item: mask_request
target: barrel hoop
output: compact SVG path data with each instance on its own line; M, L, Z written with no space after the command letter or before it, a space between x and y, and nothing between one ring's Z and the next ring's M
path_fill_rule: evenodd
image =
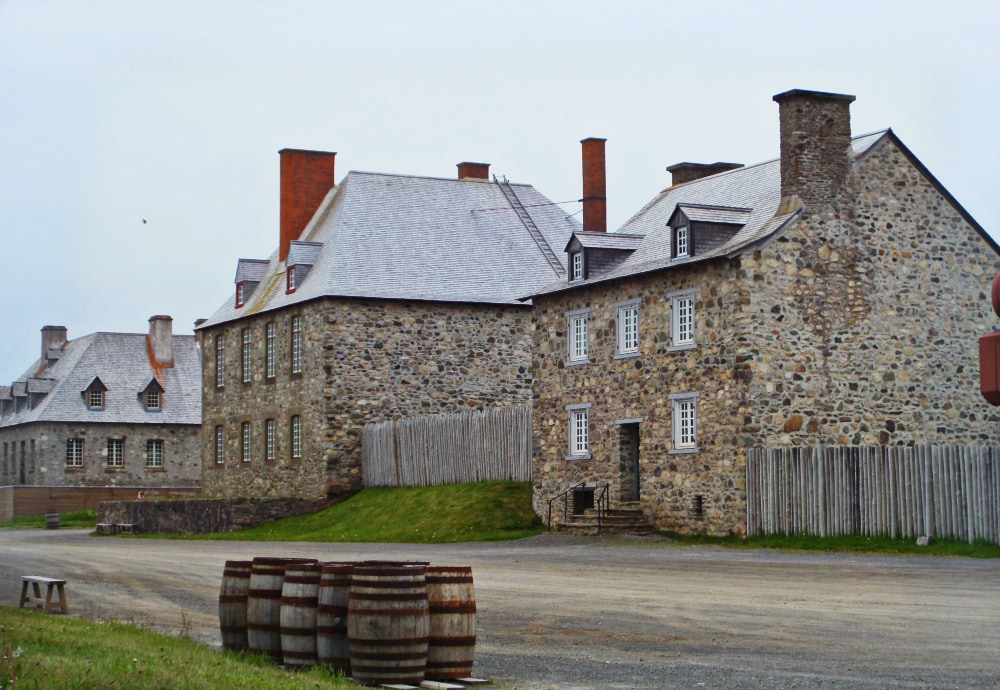
M429 637L425 636L410 638L389 639L379 638L361 638L348 636L348 641L350 645L357 645L363 647L388 647L412 645L417 646L427 645Z
M426 589L426 583L422 577L418 580L410 579L376 580L371 581L362 579L356 577L351 579L351 588L382 589Z
M237 625L220 625L220 629L222 633L234 633L241 634L246 632L247 628L244 624L243 626Z
M299 627L293 626L280 626L280 633L284 635L303 636L312 637L316 631L314 626Z
M429 604L429 611L431 614L470 613L476 613L476 605L474 601L470 603L456 604L449 604L435 603Z
M415 608L413 609L352 609L348 615L352 617L362 617L385 616L397 617L418 616L424 617L429 615L426 608Z
M315 629L317 634L324 634L346 636L346 624L339 626L323 626L317 625Z
M248 592L248 597L251 598L274 599L281 599L281 591L272 589L250 589Z
M277 629L277 625L273 623L262 623L250 622L248 621L247 625L247 629L256 631L271 632Z
M316 608L316 596L291 596L285 595L281 597L281 605L286 606L312 608Z
M245 603L248 599L248 595L244 594L240 595L236 594L237 595L219 595L219 603Z
M437 576L428 574L425 581L429 584L469 584L474 582L471 576L459 576L453 577Z
M348 612L348 606L337 606L321 603L317 603L317 612L326 614L346 616Z
M371 593L350 591L349 600L354 601L362 600L365 601L427 601L427 597L426 592L410 593Z
M474 646L476 642L476 636L464 637L438 637L430 636L429 641L430 646L435 647L459 647Z
M282 653L286 659L291 659L314 660L317 658L316 654L308 651L295 651L284 649Z
M352 671L379 670L389 673L393 673L419 671L422 672L426 667L425 663L419 656L407 655L388 654L378 657L366 658L362 657L361 660L370 662L387 661L410 661L419 665L409 666L394 665L390 667L383 665L372 665L363 663L359 665L356 661L358 657L352 653Z

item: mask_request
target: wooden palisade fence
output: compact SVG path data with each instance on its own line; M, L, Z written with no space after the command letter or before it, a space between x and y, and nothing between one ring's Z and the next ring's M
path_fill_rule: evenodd
M530 481L532 439L530 406L517 406L477 412L416 417L365 425L362 431L363 477L365 486L423 486L491 480Z
M752 448L747 450L747 534L805 534L824 536L851 534L900 538L932 537L1000 543L1000 447L924 446L909 447L881 446Z

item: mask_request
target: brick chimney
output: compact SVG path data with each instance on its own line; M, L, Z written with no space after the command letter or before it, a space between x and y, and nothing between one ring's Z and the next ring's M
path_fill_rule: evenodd
M331 188L335 187L335 152L327 152L292 149L283 149L279 151L280 161L280 232L279 261L285 261L291 241L298 239Z
M605 138L588 138L581 141L582 147L583 193L583 231L588 232L607 232L606 177L605 154Z
M149 333L147 337L147 348L154 366L161 367L173 367L174 361L172 350L172 317L165 315L155 315L149 318Z
M67 341L67 328L64 326L56 326L48 325L41 328L41 359L45 362L49 361L48 354L50 350L61 350Z
M727 171L744 167L743 164L720 162L706 164L687 162L681 162L676 164L666 167L666 171L671 173L672 177L671 187Z
M458 179L462 180L467 179L477 179L488 180L490 164L486 163L463 162L457 164L458 172Z
M817 211L832 203L846 180L851 166L850 148L851 144L850 106L856 96L795 89L775 95L772 99L779 104L781 190L782 200L798 196L809 210Z

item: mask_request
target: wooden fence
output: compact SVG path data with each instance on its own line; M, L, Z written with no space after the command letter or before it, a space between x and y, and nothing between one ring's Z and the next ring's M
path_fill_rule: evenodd
M418 417L365 425L362 431L363 477L365 486L423 486L491 480L531 480L531 406L519 406L478 412Z
M754 448L747 450L747 534L808 534L822 536L849 534L911 538L922 536L1000 543L1000 447L923 446L909 447L869 446L864 447Z

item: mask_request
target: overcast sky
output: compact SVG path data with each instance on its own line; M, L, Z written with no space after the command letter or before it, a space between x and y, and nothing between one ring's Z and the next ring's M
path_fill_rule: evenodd
M852 115L854 134L891 127L979 222L1000 238L1000 47L1000 3L933 0L796 2L678 1L333 2L0 0L0 253L4 275L0 298L0 384L12 383L39 356L42 325L65 325L71 339L97 331L147 332L149 315L173 315L175 333L191 333L194 319L211 315L232 291L237 258L267 258L278 240L278 150L286 147L337 151L337 178L352 170L453 177L460 161L491 162L493 173L532 185L574 214L581 209L580 139L607 137L609 227L616 228L670 182L664 167L680 161L755 163L778 156L778 109L771 96L794 87L855 94Z

